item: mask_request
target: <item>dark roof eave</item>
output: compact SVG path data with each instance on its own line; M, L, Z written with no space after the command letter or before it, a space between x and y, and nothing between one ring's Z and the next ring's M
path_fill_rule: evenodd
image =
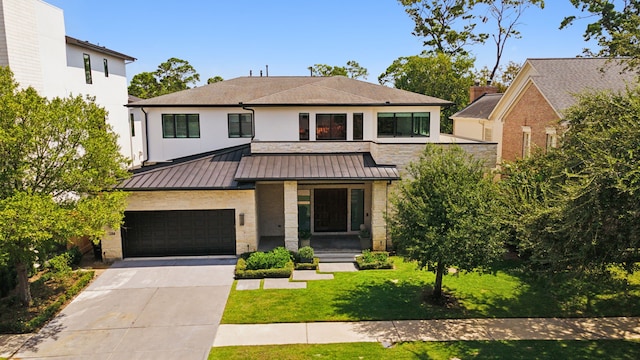
M243 182L268 181L379 181L383 180L387 181L400 180L400 177L385 177L365 178L361 177L357 178L347 177L342 177L338 178L332 177L285 177L263 177L261 178L236 178L236 181Z
M65 36L65 43L74 45L92 50L105 54L110 55L122 59L126 61L135 61L137 58L106 48L106 47L93 44L87 41L83 41L69 36Z
M251 190L255 188L252 183L251 185L247 185L228 187L169 187L147 188L118 188L117 190L132 192L141 191L139 192L160 191L185 191L204 190L208 191L223 190Z
M446 107L454 105L452 102L442 103L357 103L335 104L309 103L294 103L272 104L252 104L248 103L228 104L138 104L138 102L127 104L124 106L135 108L144 107L148 108L157 107L209 107L213 108L236 107L293 107L308 106L349 107L368 106L366 107L402 106L439 106Z

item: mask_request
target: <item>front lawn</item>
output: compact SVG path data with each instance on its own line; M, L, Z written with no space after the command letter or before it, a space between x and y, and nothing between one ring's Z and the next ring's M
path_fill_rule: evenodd
M621 273L612 278L576 279L569 276L558 276L553 279L532 275L516 262L506 262L489 274L480 275L476 273L447 275L443 282L447 292L453 294L457 302L445 307L431 305L424 301L426 291L434 282L434 273L417 270L416 265L394 258L396 268L392 270L371 270L347 273L334 273L335 279L326 281L309 281L306 289L291 289L237 291L232 288L221 323L264 323L332 321L385 320L421 319L507 317L575 317L598 316L640 316L640 271L628 277Z
M240 359L285 360L308 359L432 359L436 360L465 359L564 359L568 360L587 359L608 359L631 360L640 359L640 342L634 341L603 340L599 341L466 341L444 342L415 342L398 344L388 349L377 343L315 344L232 347L213 347L209 355L209 359L224 359L229 360Z

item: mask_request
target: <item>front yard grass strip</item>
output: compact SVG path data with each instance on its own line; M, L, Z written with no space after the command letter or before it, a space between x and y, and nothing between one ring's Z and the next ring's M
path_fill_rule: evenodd
M308 344L261 346L231 347L215 347L210 351L209 359L219 359L234 360L238 359L285 360L312 359L428 359L439 360L462 359L533 359L552 360L561 359L570 360L599 359L628 360L640 358L640 341L609 340L600 340L596 341L463 341L441 342L413 342L396 344L388 349L377 343Z
M580 281L560 275L554 279L535 276L517 262L506 262L494 268L491 273L480 275L476 273L460 273L445 275L444 281L445 291L454 295L456 301L447 307L437 306L424 301L434 281L434 273L418 269L416 265L393 256L395 270L383 270L334 273L334 281L310 281L306 289L281 289L253 291L231 291L221 323L234 324L333 321L398 320L464 318L567 317L638 316L640 312L640 271L628 276L620 272L617 277L606 281L598 279L588 283L584 279Z

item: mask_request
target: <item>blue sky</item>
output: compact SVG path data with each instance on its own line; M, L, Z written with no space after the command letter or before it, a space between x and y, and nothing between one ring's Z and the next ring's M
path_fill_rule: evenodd
M249 69L256 75L268 65L270 76L309 75L308 67L317 63L344 66L348 60L355 60L369 71L368 81L377 83L377 78L397 57L421 54L423 41L411 34L414 24L397 0L328 0L316 1L294 0L189 0L178 1L158 0L150 1L128 0L44 0L64 10L67 35L95 43L137 58L137 62L127 65L127 74L129 79L139 72L156 70L157 65L171 57L187 60L200 74L202 84L207 78L218 75L226 79L249 75ZM568 29L558 30L559 24L565 16L579 13L567 0L547 0L545 10L530 7L520 21L521 39L510 39L501 64L511 60L521 63L527 58L542 57L573 57L580 54L586 45L582 37L586 22L579 23ZM477 69L495 62L495 46L489 44L472 47Z

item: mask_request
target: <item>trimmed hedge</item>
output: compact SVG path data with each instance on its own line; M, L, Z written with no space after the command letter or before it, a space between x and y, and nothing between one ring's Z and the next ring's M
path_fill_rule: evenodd
M291 261L287 262L283 268L262 269L254 270L248 270L246 260L242 258L239 258L236 264L235 275L235 279L250 279L273 278L286 278L290 277L294 268L294 263Z
M389 253L385 251L372 252L369 250L365 250L362 255L356 256L356 264L360 270L383 269L393 269L393 262L391 258L389 258Z
M295 269L298 270L317 270L319 265L319 259L320 258L314 257L312 262L311 263L297 262L295 265Z

